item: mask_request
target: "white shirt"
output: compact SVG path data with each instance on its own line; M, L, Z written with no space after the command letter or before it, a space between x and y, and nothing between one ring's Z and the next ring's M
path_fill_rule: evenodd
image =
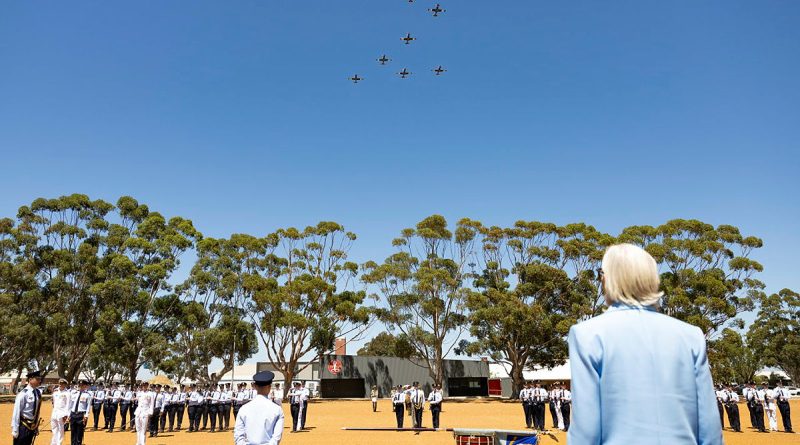
M424 402L425 398L425 396L424 391L418 389L414 390L413 388L410 392L411 398L411 402L415 404L420 404Z
M164 400L165 396L163 392L159 392L155 394L154 410L155 409L159 409L163 408L164 404Z
M70 404L69 413L84 413L84 417L88 417L89 413L89 409L92 401L92 395L91 391L72 390L70 400Z
M138 406L135 412L136 417L150 416L154 413L154 404L155 394L151 391L137 391Z
M70 404L71 396L71 391L67 389L64 390L56 389L53 394L52 398L53 406L53 410L51 415L51 419L60 419L64 417L69 415Z
M127 390L122 397L122 401L125 402L131 402L133 398L134 394L134 392L129 390Z
M560 400L563 402L571 402L571 393L569 390L563 389L562 391L561 389Z
M257 396L252 401L241 408L236 419L234 434L235 445L278 445L281 441L284 424L284 415L281 408L263 396Z
M775 394L776 398L780 401L788 401L790 397L789 391L784 387L780 387L775 389Z
M398 405L396 404L403 405L405 401L405 392L395 392L392 398L393 400L393 404Z
M442 401L442 395L443 394L438 391L432 391L429 395L428 399L429 403L429 405L440 405Z
M41 405L41 392L37 389L35 389L29 385L16 395L15 403L11 420L12 437L16 438L18 434L19 428L20 415L27 419L37 421L33 418L38 414L35 412L37 397ZM38 393L38 396L34 393Z

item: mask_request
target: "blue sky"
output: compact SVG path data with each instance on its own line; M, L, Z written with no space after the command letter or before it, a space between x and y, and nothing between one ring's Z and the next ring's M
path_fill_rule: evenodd
M436 19L425 13L434 1L371 0L106 2L5 1L0 12L0 148L2 155L0 214L8 216L33 199L77 192L111 200L127 193L163 212L189 218L208 236L225 236L233 232L264 233L282 227L335 219L360 236L351 257L358 261L385 258L398 231L435 212L454 220L466 216L499 226L520 219L566 222L585 221L612 234L631 224L656 224L678 217L731 224L766 241L755 257L767 268L761 276L770 291L800 287L797 263L800 179L800 80L800 3L793 1L476 1L442 1L447 13ZM405 81L391 75L405 66L415 74ZM450 71L438 79L429 70L440 63ZM383 53L395 60L385 68L373 61ZM408 31L419 39L408 47L399 40ZM356 86L346 80L355 72L367 79Z

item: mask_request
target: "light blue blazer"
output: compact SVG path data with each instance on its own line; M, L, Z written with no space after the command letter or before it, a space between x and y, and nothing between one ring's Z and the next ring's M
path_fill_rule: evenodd
M673 445L696 444L723 444L721 426L706 351L706 340L700 329L660 313L651 307L641 308L617 304L611 307L602 315L573 326L569 333L569 352L572 380L572 419L567 440L569 445L632 445L656 444Z

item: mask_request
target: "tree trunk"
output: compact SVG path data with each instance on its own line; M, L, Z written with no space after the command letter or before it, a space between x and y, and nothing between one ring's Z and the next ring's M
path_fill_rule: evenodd
M280 371L284 374L284 393L283 400L287 402L288 398L289 392L293 387L292 381L294 376L294 366L290 364Z
M20 381L23 368L20 367L17 371L17 374L13 384L11 388L13 393L15 394L18 392L17 389Z
M511 371L510 375L512 379L512 392L511 399L518 399L520 391L524 385L525 379L524 381L523 369L524 367L516 363L511 363Z

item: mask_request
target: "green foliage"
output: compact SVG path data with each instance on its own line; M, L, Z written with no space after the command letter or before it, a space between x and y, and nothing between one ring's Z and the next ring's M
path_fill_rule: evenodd
M756 372L760 369L762 364L761 355L753 348L745 342L740 333L730 328L722 330L722 335L717 339L711 342L708 349L712 375L715 382L724 383L736 383L741 384L753 381Z
M761 307L755 322L751 325L747 335L748 343L758 351L767 366L773 366L782 370L795 382L800 381L800 294L789 289L783 289L779 293L761 297Z
M381 332L368 342L362 348L358 350L357 354L363 356L397 357L402 358L411 358L416 356L416 352L413 346L410 342L405 334L401 334L397 336L387 332Z
M729 225L714 226L695 220L674 219L658 227L642 226L627 227L619 237L619 241L642 245L665 270L661 277L665 294L661 309L667 314L697 326L710 338L730 324L740 328L744 325L737 317L741 312L753 310L765 285L752 277L762 270L762 266L750 258L752 251L763 246L759 238L742 236L738 229Z
M347 254L356 237L336 222L320 222L301 231L295 228L281 229L265 238L264 263L262 273L250 275L244 282L243 287L247 295L247 310L266 349L268 361L283 373L286 381L291 381L295 373L303 369L297 365L305 355L312 352L319 356L331 351L336 337L345 336L353 340L366 330L370 322L372 310L363 304L366 297L365 292L353 290L358 265L347 260Z
M398 328L416 350L418 357L427 364L431 378L440 385L443 380L443 359L457 344L467 327L467 318L464 314L466 298L470 291L465 287L465 281L468 277L467 267L473 250L474 241L477 231L474 223L468 220L459 221L454 234L449 231L445 217L434 215L419 222L414 229L406 229L401 232L401 237L392 243L399 249L381 265L371 262L364 264L362 280L377 287L385 307L379 313L380 318L392 328Z

